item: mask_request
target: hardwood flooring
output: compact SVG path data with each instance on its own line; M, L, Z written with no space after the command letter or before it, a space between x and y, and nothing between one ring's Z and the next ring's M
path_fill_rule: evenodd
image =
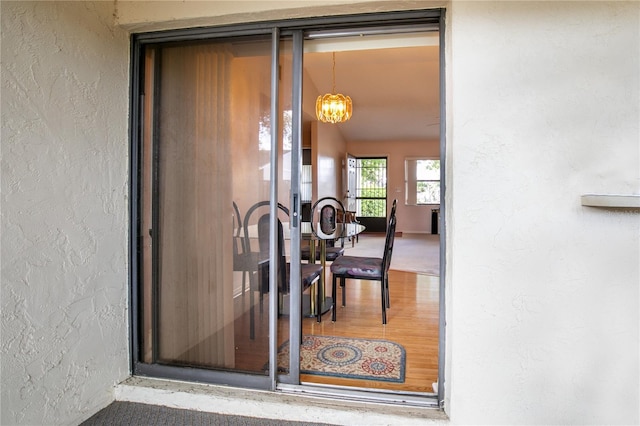
M401 344L406 350L405 383L392 383L379 381L347 379L314 375L301 375L301 382L307 383L408 392L433 393L432 383L437 381L438 357L439 277L391 270L389 274L391 307L387 311L388 325L382 325L381 315L380 282L360 280L346 280L346 307L341 306L341 291L338 285L338 302L336 323L332 322L330 311L323 315L323 321L318 324L315 318L303 318L303 334L340 336L359 338L384 339ZM268 359L268 298L265 296L263 314L256 306L256 335L254 340L248 338L249 316L246 310L236 319L234 327L236 331L236 369L250 371L262 371ZM289 329L288 317L282 316L278 322L278 339L280 344L288 339ZM237 303L248 298L239 297ZM328 282L327 289L331 287Z

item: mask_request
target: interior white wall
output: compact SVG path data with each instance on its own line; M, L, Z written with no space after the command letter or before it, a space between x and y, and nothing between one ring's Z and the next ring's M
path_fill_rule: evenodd
M312 154L313 186L313 199L317 200L323 197L336 197L345 203L346 193L344 186L343 188L342 176L344 172L344 164L346 153L346 143L337 128L333 125L319 122L312 122L311 126L312 130Z
M453 424L639 424L639 359L640 212L581 207L580 196L586 193L640 194L640 2L469 2L453 1L448 13L447 79L448 160L447 343L447 406Z
M2 188L1 192L2 224L1 415L0 424L77 424L112 401L114 385L129 375L127 288L128 106L128 38L126 33L113 26L113 2L15 2L1 1L2 60Z

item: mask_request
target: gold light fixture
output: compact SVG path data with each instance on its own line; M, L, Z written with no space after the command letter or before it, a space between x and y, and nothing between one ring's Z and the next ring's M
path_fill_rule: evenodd
M350 119L352 114L352 102L350 97L345 95L336 93L335 84L335 52L333 52L333 66L332 70L333 86L332 93L328 93L320 96L318 96L316 103L316 115L319 120L326 123L337 123L346 121Z

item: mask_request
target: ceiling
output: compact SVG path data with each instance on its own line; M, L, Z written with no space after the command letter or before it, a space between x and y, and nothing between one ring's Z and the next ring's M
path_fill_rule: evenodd
M305 53L303 60L304 68L304 78L310 79L304 83L304 121L315 120L315 99L317 95L332 92L332 51L336 51L335 66L336 92L352 97L353 117L347 122L335 124L346 141L418 141L439 139L439 49L437 45L437 33L432 33L426 43L423 39L417 43L400 43L400 45L418 44L400 48L398 43L380 48L383 43L376 41L344 48L326 43L325 48ZM318 91L307 95L309 84Z

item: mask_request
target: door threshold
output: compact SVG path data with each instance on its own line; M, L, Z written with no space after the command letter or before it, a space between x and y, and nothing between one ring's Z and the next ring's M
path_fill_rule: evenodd
M312 392L311 386L284 386L274 391L258 390L225 386L132 376L115 387L115 401L126 401L184 409L268 419L340 425L367 424L405 425L449 424L449 420L443 411L434 407L404 406L372 401L353 400L346 399L346 395L330 397L326 391L322 394ZM305 389L303 391L292 388Z
M415 407L433 409L439 409L439 406L436 394L387 390L381 391L365 388L320 384L308 382L304 382L300 385L278 384L277 389L285 393L310 395L344 401L353 401L387 405L388 406L401 406L404 410L408 407Z

